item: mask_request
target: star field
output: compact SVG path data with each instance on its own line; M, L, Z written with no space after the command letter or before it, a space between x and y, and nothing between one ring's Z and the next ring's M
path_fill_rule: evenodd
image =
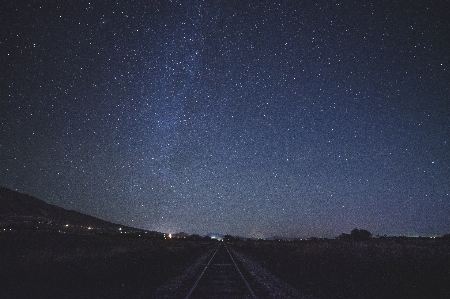
M291 1L194 1L145 1L125 2L101 1L5 3L1 11L0 176L0 185L32 195L51 203L125 225L171 233L181 231L200 234L218 232L251 237L269 237L273 235L333 237L357 227L376 234L440 236L450 231L450 41L449 3L442 1L414 3L407 1L320 1L316 3Z

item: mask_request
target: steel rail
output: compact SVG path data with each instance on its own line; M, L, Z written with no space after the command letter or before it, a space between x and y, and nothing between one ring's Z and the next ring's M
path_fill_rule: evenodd
M235 269L246 286L247 289L253 299L257 299L257 297L247 281L240 270L235 260L229 250L224 244L220 244L214 252L212 256L197 279L187 295L184 299L189 299L193 293L196 289L203 276L213 260L221 246L224 246L232 262L233 263L229 265L234 265Z
M217 252L220 247L220 244L215 251L205 267L196 281L191 289L187 295L184 299L189 299L193 292L196 288L198 284L205 272L208 267L215 256Z
M244 277L242 273L236 263L230 252L226 246L224 245L234 265L240 276L244 282L247 287L247 288L252 296L252 298L256 299L257 298L246 279Z

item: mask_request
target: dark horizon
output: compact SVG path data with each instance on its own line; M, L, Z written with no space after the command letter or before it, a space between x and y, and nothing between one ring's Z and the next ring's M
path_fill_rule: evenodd
M109 232L112 232L112 227L121 228L115 233L122 233L125 231L142 230L149 231L142 228L135 227L131 227L118 223L107 222L102 219L94 217L88 214L84 214L74 210L68 210L48 203L44 200L40 199L28 194L26 194L0 186L0 200L2 204L0 211L0 217L2 215L3 225L0 229L4 229L13 228L15 232L17 228L28 230L31 228L28 223L31 218L40 219L43 217L52 222L52 226L44 226L39 228L45 230L50 229L65 228L66 224L70 227L68 230L74 232L73 227L85 228L89 226L92 232L100 232L105 229ZM355 228L349 232L342 232L340 235L328 237L318 236L292 236L274 235L263 238L264 240L285 239L304 239L304 240L321 238L332 239L351 236L354 230L362 230L371 234L371 238L400 237L418 237L431 238L448 237L450 234L445 234L440 236L435 234L428 236L381 235L374 235L370 232L362 228ZM243 238L252 239L251 237L240 235L233 235L226 232L209 232L205 234L187 233L183 230L176 232L168 232L148 231L151 232L175 236L183 235L217 238L223 238L229 236L236 238ZM17 219L27 219L21 226ZM90 232L82 229L78 233ZM9 223L13 217L15 220L13 224Z
M26 193L66 209L74 210L116 223L148 230L172 233L181 231L202 235L214 231L257 238L274 236L331 237L359 228L366 229L374 235L439 236L450 233L450 75L449 2L412 3L408 1L285 3L253 1L212 2L196 0L143 3L112 3L105 1L66 3L5 3L0 13L2 24L0 130L0 186Z

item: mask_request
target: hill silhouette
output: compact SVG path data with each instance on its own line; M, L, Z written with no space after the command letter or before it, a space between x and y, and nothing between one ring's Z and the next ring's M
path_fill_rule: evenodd
M42 223L51 224L54 226L64 226L68 224L72 226L87 227L91 227L99 229L116 230L120 228L131 230L137 230L137 229L113 223L88 215L75 211L66 209L47 203L42 200L29 195L20 193L0 186L0 223L3 227L13 225L22 225L33 223Z

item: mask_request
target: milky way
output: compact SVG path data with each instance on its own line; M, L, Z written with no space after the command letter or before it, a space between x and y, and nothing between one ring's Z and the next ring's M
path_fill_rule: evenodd
M204 234L214 232L253 237L268 237L273 235L333 237L357 227L382 235L441 235L450 231L450 92L449 57L450 7L447 2L376 1L372 2L304 1L143 1L134 2L79 1L75 2L4 3L1 12L0 185L34 196L56 205L90 214L111 221L150 230Z

